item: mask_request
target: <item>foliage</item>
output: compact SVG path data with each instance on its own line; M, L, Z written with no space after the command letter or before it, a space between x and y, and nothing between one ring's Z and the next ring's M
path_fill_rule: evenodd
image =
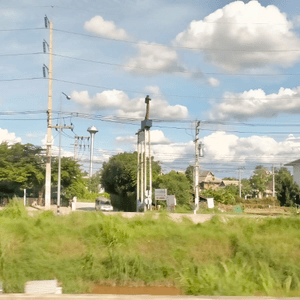
M266 190L268 183L272 180L270 175L266 168L265 168L261 165L257 166L256 167L253 175L250 179L250 182L253 188L254 189L262 193Z
M286 168L280 168L278 172L276 172L275 179L276 185L277 197L280 202L281 205L287 206L291 206L294 204L300 204L300 190L299 186L295 183L291 174Z
M239 180L234 177L225 177L221 180L223 180L236 181Z
M194 182L194 166L190 165L186 168L185 174L191 185L192 186Z
M248 195L253 195L253 189L251 185L251 183L249 179L244 178L244 179L241 180L241 186L242 184L241 191L242 197L244 197Z
M21 196L24 188L30 189L35 188L38 190L42 189L44 182L44 174L45 170L44 165L44 158L41 156L42 148L29 144L23 145L19 143L9 145L3 141L0 145L0 196L10 196L17 195Z
M106 192L117 195L120 201L115 204L118 209L126 211L130 211L135 210L135 196L137 180L137 152L132 153L128 153L124 152L111 157L108 162L103 163L103 166L100 172L101 177L100 182L103 187L104 187ZM152 174L153 180L154 182L161 171L161 168L158 162L154 161L152 156Z
M208 189L210 190L205 190L201 192L202 195L208 197L213 197L215 201L225 204L235 204L236 202L234 193L232 193L231 189L221 188L220 188L216 190Z
M79 163L72 158L68 157L61 157L61 194L65 196L68 200L76 196L79 198L83 197L87 193L85 180L83 179L83 175ZM52 183L57 185L58 177L58 158L54 158L52 164Z
M89 191L92 193L98 193L98 189L100 182L101 177L100 172L98 172L94 174L93 173L92 177L87 180L86 181L87 186Z
M159 176L156 181L154 185L155 187L168 190L168 195L176 195L177 205L184 205L189 204L192 199L192 197L190 193L189 194L190 187L190 183L185 174L174 172L176 171L171 171L170 173L162 175Z
M300 268L299 255L300 239L299 235L300 221L297 217L277 218L229 218L224 222L217 216L203 224L196 224L184 217L180 223L170 220L167 214L160 214L157 220L152 213L128 219L123 218L119 215L107 216L97 212L86 213L78 212L59 217L48 211L29 218L21 204L11 204L9 209L24 212L20 214L10 213L0 214L0 279L6 293L23 293L25 281L57 279L62 285L63 293L89 293L96 282L116 284L124 284L167 285L174 284L188 295L241 296L254 295L280 297L289 296L300 297Z

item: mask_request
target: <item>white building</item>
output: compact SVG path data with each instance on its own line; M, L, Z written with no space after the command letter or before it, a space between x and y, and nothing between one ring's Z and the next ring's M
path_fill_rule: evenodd
M300 159L293 161L284 165L285 166L292 166L293 168L293 176L294 182L296 182L300 187Z

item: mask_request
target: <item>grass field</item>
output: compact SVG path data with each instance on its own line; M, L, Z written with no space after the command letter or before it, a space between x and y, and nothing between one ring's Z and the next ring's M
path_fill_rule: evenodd
M106 216L99 212L77 212L64 216L54 216L52 212L48 211L30 217L22 205L14 202L0 212L0 279L3 283L5 292L23 292L25 282L30 280L57 279L62 285L64 293L85 293L91 291L96 282L139 285L174 285L182 290L185 294L198 295L258 295L281 296L300 296L300 221L299 217L258 218L230 218L225 222L221 222L218 216L205 223L195 225L188 218L178 223L171 221L166 213L160 213L157 220L153 218L153 212L141 217L126 219L119 216Z

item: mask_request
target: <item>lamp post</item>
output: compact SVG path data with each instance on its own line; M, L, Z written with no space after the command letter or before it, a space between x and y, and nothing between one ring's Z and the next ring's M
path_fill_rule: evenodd
M60 114L59 133L59 152L58 157L59 161L58 166L58 178L57 197L57 214L60 214L60 206L61 200L60 202L61 194L61 146L62 120L62 95L64 95L68 101L69 100L72 98L63 92L62 92L60 96Z

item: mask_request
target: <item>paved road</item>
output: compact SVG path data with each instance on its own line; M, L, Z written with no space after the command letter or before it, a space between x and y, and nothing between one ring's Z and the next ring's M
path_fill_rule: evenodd
M58 300L62 299L67 300L82 300L86 299L91 300L171 300L175 299L180 300L192 300L190 299L199 300L210 300L214 299L223 300L295 300L299 300L300 298L293 297L287 298L263 297L250 297L218 296L161 296L139 295L99 295L83 294L79 295L75 294L69 295L65 294L61 295L37 295L15 294L0 294L0 300L14 300L18 299L33 300Z
M215 214L189 214L173 213L169 213L170 218L175 221L181 221L184 217L188 218L193 222L196 224L205 222L211 219ZM77 211L81 211L88 212L95 211L95 203L80 202L76 202L76 209ZM129 212L104 212L105 215L110 215L121 214L123 217L130 218L137 216L143 216L144 214L145 213ZM239 217L258 218L265 217L267 216L251 215L241 215L235 214L237 215L231 214L226 215L224 214L217 215L224 219L234 217ZM69 207L61 207L60 210L61 215L63 215L71 213L71 208ZM56 212L56 206L52 204L51 209ZM157 214L153 216L158 219L159 214ZM40 210L43 210L43 207L39 207ZM34 208L27 208L31 210Z

